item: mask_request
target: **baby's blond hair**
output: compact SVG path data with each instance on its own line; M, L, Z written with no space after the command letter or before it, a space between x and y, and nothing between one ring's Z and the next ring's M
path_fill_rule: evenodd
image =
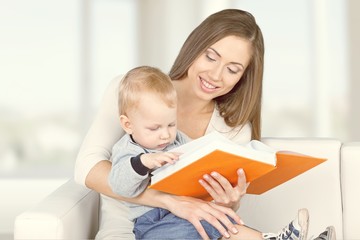
M159 69L154 67L146 66L141 66L131 69L124 77L120 83L118 95L118 99L119 115L125 115L131 109L137 107L140 97L142 93L151 93L160 98L170 107L175 107L177 103L177 98L176 91L169 76L164 73Z

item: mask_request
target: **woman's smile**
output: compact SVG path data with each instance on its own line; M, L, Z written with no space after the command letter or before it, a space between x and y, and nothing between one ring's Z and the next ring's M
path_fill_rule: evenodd
M218 87L214 85L200 77L201 86L205 91L209 91L213 92L214 90L218 88Z

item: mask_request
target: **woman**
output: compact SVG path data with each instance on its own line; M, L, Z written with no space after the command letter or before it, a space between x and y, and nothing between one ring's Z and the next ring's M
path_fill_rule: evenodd
M262 85L264 58L264 45L261 31L252 15L244 11L233 9L227 9L211 15L206 19L189 35L173 65L169 74L177 91L178 99L178 128L192 139L196 139L212 131L218 131L239 144L248 142L252 139L260 139L262 133L260 128ZM124 224L127 212L120 200L166 209L178 217L188 220L195 228L203 239L208 237L201 223L202 219L213 226L226 238L231 236L240 239L263 239L262 235L258 232L242 225L241 220L235 213L239 206L241 197L246 193L246 180L243 171L239 170L238 184L234 187L223 177L218 174L206 174L200 182L213 198L215 202L207 202L189 197L175 196L152 190L148 190L135 199L126 199L113 193L108 184L108 177L111 166L110 158L112 146L124 133L119 124L116 92L120 77L113 80L106 92L99 112L86 137L81 148L76 162L75 175L76 181L102 194L101 198L100 229L98 238L114 237L127 239L132 238L132 223ZM300 238L306 238L307 220L302 230ZM227 216L235 220L237 224L233 224Z

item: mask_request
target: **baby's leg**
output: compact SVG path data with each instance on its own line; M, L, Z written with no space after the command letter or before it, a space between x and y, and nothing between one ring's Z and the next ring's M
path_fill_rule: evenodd
M167 210L159 208L156 208L144 214L135 220L135 224L134 231L136 239L171 239L175 240L184 239L201 239L200 235L193 225L188 221L184 219L178 217L173 214ZM210 224L204 220L201 220L201 223L209 238L215 240L221 238L222 236L217 229Z
M300 209L295 219L293 220L280 231L277 233L261 233L257 231L246 226L238 226L239 234L233 234L230 239L236 240L249 239L259 239L272 240L285 239L302 240L306 240L308 229L309 218L309 214L307 209Z

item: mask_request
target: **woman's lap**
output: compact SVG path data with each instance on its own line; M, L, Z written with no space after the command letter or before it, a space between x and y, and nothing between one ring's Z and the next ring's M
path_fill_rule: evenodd
M96 239L124 239L128 240L135 239L133 232L133 226L134 228L133 222L129 220L129 211L128 207L121 202L112 198L100 194L99 230L96 236Z

